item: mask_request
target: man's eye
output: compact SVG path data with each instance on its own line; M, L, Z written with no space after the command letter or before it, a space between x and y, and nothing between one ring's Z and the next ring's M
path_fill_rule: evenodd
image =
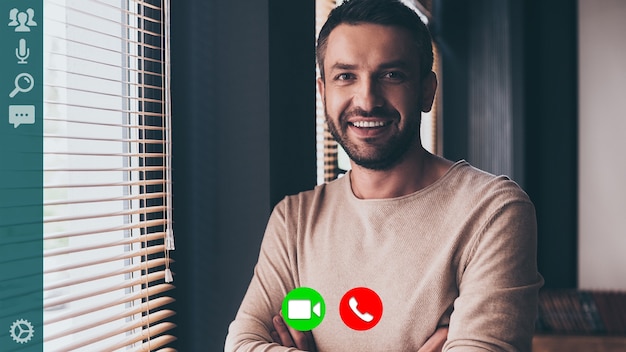
M349 73L340 73L342 74L338 74L335 78L335 80L342 81L350 80L354 78L354 75Z
M388 80L397 81L402 81L406 80L407 76L407 75L401 72L397 71L391 71L383 74L383 78Z

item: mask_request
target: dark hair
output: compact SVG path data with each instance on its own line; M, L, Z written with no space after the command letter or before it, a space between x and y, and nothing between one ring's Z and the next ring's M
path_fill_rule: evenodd
M355 25L365 23L400 27L408 30L411 35L420 55L421 74L423 76L432 70L433 56L430 31L416 12L398 0L345 0L342 4L331 11L327 20L319 33L316 51L317 60L322 79L324 79L324 60L329 36L333 29L342 24Z

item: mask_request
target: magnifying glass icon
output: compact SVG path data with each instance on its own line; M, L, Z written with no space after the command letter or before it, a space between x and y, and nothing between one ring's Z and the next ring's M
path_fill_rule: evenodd
M19 92L26 93L32 90L34 86L34 78L28 73L21 73L16 76L14 83L15 87L9 95L10 99L16 96Z

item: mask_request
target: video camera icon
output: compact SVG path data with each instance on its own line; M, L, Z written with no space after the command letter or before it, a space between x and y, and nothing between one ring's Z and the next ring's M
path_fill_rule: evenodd
M316 327L322 322L326 310L324 301L321 295L316 291L307 287L300 287L289 292L283 301L282 308L283 319L288 325L297 330L302 331L309 331Z
M303 320L312 318L312 313L319 318L321 315L321 302L316 303L313 307L311 307L312 303L310 300L289 300L288 303L288 318L295 320Z

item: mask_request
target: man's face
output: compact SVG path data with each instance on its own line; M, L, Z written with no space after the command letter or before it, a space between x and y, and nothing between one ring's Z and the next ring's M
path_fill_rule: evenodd
M318 87L323 98L328 126L333 136L355 163L369 169L382 170L392 167L405 155L407 150L418 146L420 142L419 133L421 111L429 111L436 86L436 80L433 74L423 79L420 75L419 54L407 30L397 27L368 24L349 25L341 24L330 33L324 59L325 80L318 79Z

